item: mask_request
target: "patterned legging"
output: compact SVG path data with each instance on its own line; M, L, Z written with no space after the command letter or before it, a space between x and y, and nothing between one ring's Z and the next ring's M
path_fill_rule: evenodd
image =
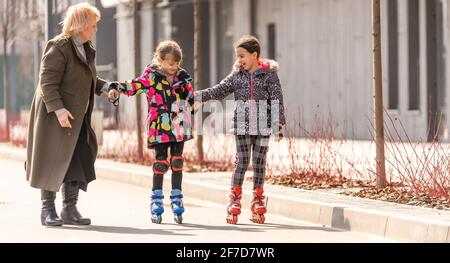
M269 141L269 136L240 135L236 135L235 139L237 152L234 173L233 171L231 186L242 186L244 179L245 173L247 169L250 162L250 156L252 151L252 164L254 173L253 178L253 189L263 187L264 183L266 161L266 157L268 149Z

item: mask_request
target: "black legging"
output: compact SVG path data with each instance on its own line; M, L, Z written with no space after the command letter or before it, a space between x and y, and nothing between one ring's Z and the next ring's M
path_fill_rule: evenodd
M156 158L156 160L168 160L168 149L170 146L170 153L171 157L178 156L182 156L184 146L184 142L174 142L170 143L164 143L158 144L154 146ZM172 171L171 184L172 182L172 189L182 189L182 171ZM162 189L163 185L163 175L153 174L153 186L151 190Z

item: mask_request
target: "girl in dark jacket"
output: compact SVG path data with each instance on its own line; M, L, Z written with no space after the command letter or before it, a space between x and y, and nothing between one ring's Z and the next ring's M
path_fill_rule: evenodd
M205 102L212 99L221 100L233 92L236 105L233 121L233 132L235 136L237 154L236 159L236 165L232 177L230 198L227 210L227 223L236 224L241 207L240 201L242 194L242 187L244 176L250 161L250 152L252 152L252 163L254 172L253 183L253 198L251 204L252 215L250 221L262 224L265 220L266 207L263 188L264 182L266 159L270 135L274 134L281 138L281 131L285 123L282 89L277 73L278 65L275 61L260 59L261 48L258 40L252 36L244 36L235 43L235 51L237 60L233 70L227 77L214 87L200 91L196 94L196 99Z

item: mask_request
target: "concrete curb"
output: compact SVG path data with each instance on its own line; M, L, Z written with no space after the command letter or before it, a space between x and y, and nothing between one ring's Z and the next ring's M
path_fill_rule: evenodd
M354 204L355 198L351 197L345 197L351 199L354 203L317 201L312 198L302 198L296 195L286 194L286 191L302 193L304 197L313 192L296 189L288 189L280 186L266 185L266 191L269 195L268 208L270 214L279 215L298 220L306 221L346 231L358 232L400 241L413 242L429 242L450 243L450 213L442 212L443 216L437 219L425 216L405 214L390 211L386 209L367 209ZM144 187L151 189L152 182L151 169L147 167L121 163L119 168L117 162L99 159L96 163L96 169L98 178ZM207 178L207 175L192 174L186 173L183 180L183 195L216 203L224 204L224 210L227 199L226 195L229 189L228 182L218 181L211 183L201 177ZM21 161L25 160L25 150L21 151L10 147L0 147L0 158L12 159ZM251 189L244 187L242 203L245 210L249 208ZM164 186L170 187L170 177L166 176ZM412 208L408 206L409 210L414 209L423 212L424 208ZM363 200L367 202L371 202L388 203L374 200ZM170 190L165 188L165 193Z

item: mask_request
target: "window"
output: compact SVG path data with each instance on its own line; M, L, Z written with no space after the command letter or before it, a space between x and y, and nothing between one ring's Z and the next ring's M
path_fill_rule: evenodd
M409 90L409 110L418 110L420 103L420 46L419 15L419 0L408 0L408 40L409 48L408 52L409 64L408 76L409 80L408 84Z
M230 72L234 63L234 48L232 44L233 42L233 1L217 1L216 8L216 35L217 33L216 41L216 45L217 49L216 53L217 65L217 79L222 79L227 76Z
M388 109L398 109L399 100L398 61L398 31L397 33L398 25L398 11L397 0L387 0L388 8Z
M274 23L270 23L269 25L268 23L268 58L271 59L276 60L276 28Z

